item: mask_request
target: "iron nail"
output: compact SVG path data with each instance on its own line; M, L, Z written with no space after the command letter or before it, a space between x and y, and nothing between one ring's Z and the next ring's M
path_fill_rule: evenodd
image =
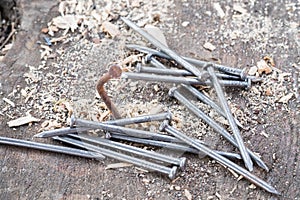
M123 72L121 76L121 78L127 79L140 80L150 81L157 82L176 83L177 84L198 85L212 85L211 81L207 80L208 81L200 81L194 78L178 77L174 76L158 75L154 76L150 74L143 73ZM243 81L223 80L219 82L224 86L240 87L244 88L248 88L249 86L249 82Z
M71 122L70 126L73 127L76 125L78 127L82 127L94 129L101 129L105 131L114 132L136 137L141 138L145 138L157 140L172 142L181 142L178 139L171 136L166 135L158 134L154 132L147 131L134 129L125 127L107 124L81 119L75 118L75 116L71 116Z
M107 94L107 93L104 88L104 84L112 78L118 78L120 77L122 73L122 69L117 65L113 65L108 69L110 70L101 77L100 78L97 83L97 90L100 96L108 108L112 113L113 117L116 119L120 119L121 117L116 107L111 100Z
M201 101L210 106L214 109L221 115L224 117L226 117L226 115L222 109L213 101L207 96L200 91L193 87L194 86L186 85L182 84L182 86L195 96ZM234 119L239 127L243 128L242 124L235 118Z
M236 147L238 147L238 145L234 137L229 133L228 133L226 129L225 129L207 115L191 102L187 99L175 88L171 88L169 91L169 96L175 98L181 103L188 109L198 117L202 119L203 120L217 132L220 134L232 144ZM250 155L255 161L258 165L267 171L269 171L269 170L265 163L254 153L248 149L247 150Z
M195 142L195 140L191 138L172 127L168 124L170 122L164 121L160 127L161 132L162 131L164 130L170 134L171 134L197 149L205 153L210 157L214 159L233 170L241 175L253 183L271 193L278 195L280 195L280 193L273 187L266 182L254 175L250 173L250 172L236 164L224 157L219 155L211 150L211 149L199 143Z
M154 58L152 54L147 54L145 57L145 63L149 63L154 66L158 68L166 69L167 67L156 59Z
M63 128L57 129L52 130L44 131L33 136L33 137L42 138L50 137L59 136L67 135L68 134L81 132L91 130L90 128L80 128L72 127L74 128L68 127L67 128Z
M114 133L113 135L112 133L109 139L114 139L132 142L148 145L165 148L177 151L179 151L191 153L199 155L201 158L203 154L204 155L206 156L206 154L204 154L198 150L192 147L186 146L187 145L173 143L161 141L151 140L139 138L132 137L124 135L116 134ZM226 152L214 150L217 153L223 156L230 158L237 159L241 159L241 157L239 154ZM202 144L206 145L203 143L202 143Z
M229 74L238 76L239 77L243 80L244 80L247 78L253 79L256 80L256 79L253 78L255 77L247 76L246 71L247 70L243 69L234 68L218 64L215 64L214 67L218 70ZM153 55L151 56L156 56L167 59L171 59L174 60L171 57L160 51L155 50L150 48L132 44L129 44L125 46L128 47L126 48L137 50L144 53L149 54ZM206 67L204 66L208 64L208 62L199 60L192 58L186 57L182 57L183 59L196 66L201 67Z
M167 120L171 121L172 117L172 116L171 112L167 111L169 112L165 112L157 114L149 115L145 115L129 118L120 119L108 121L102 122L105 124L116 125L120 126L132 124L142 123L154 121L158 121Z
M69 136L79 139L83 141L97 144L111 148L114 148L128 153L132 153L138 155L156 160L167 163L176 165L180 167L183 170L185 166L186 162L186 158L184 157L176 158L168 156L158 153L154 151L151 151L132 146L117 142L112 141L98 137L92 137L87 135L83 136L84 135L78 135L70 134Z
M166 112L152 115L146 115L130 118L120 119L102 122L105 124L116 125L120 126L132 124L148 122L153 121L167 120L171 120L172 116L170 112ZM76 133L91 130L93 129L84 127L76 128L74 124L71 124L71 127L66 128L54 129L55 130L44 131L38 134L34 135L34 137L44 138L48 137L61 136L73 133ZM71 122L73 123L74 119L71 118Z
M186 70L182 69L173 69L163 68L158 65L158 66L155 65L156 68L144 66L140 63L137 63L136 67L136 71L140 73L152 73L162 75L182 76L192 76L194 75L190 72ZM240 77L232 75L217 73L217 77L224 79L235 80L239 80L240 78Z
M54 137L54 139L82 147L92 151L98 152L108 157L125 162L131 163L137 166L143 167L150 170L157 171L162 173L167 174L170 179L174 179L177 171L177 167L175 165L171 168L158 164L141 159L137 158L124 154L107 149L103 148L80 141L71 138L65 137Z
M146 39L155 46L168 55L180 64L187 70L191 72L200 79L202 74L199 69L198 69L194 66L182 58L176 53L167 47L159 41L153 37L153 36L146 32L129 20L123 17L120 18L130 27Z
M253 164L251 159L246 149L245 145L241 136L240 131L236 124L233 116L230 109L218 79L216 76L214 69L211 63L207 65L207 70L211 78L211 80L213 84L221 105L231 128L234 136L238 145L238 148L244 161L246 168L250 171L254 170L253 169Z
M91 152L78 149L61 146L49 144L41 143L30 141L17 139L4 137L0 137L0 144L12 145L17 146L24 147L28 148L41 150L54 152L72 155L89 158L99 159L103 159L105 158L102 154L96 153Z

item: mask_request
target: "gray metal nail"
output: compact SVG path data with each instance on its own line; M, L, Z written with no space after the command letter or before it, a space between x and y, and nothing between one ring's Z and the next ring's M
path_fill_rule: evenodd
M182 84L182 86L195 96L201 101L210 106L214 109L215 109L217 113L218 113L224 117L226 117L226 115L222 109L213 101L207 96L200 91L195 88L192 86ZM234 119L239 127L243 128L242 124L235 118Z
M0 144L10 145L24 147L28 148L41 150L54 152L72 155L89 158L99 159L103 159L105 158L102 154L98 153L91 152L78 149L61 146L48 144L35 142L31 141L17 139L4 137L0 137Z
M280 195L280 193L273 187L266 182L252 174L245 169L236 164L222 156L214 152L206 146L196 142L195 140L191 138L172 127L167 123L170 123L166 121L164 122L163 122L160 128L161 131L164 130L170 134L171 134L197 149L205 153L210 157L214 159L233 170L241 175L256 185L262 188L271 193L278 195Z
M185 157L176 158L162 154L152 151L147 150L117 142L112 141L98 137L93 137L86 135L78 135L70 134L69 136L91 143L93 143L112 148L127 152L128 153L132 153L138 155L156 160L167 163L177 165L183 170L185 166L186 161Z
M140 73L127 72L123 72L121 78L127 79L140 80L150 81L157 82L176 83L177 84L198 85L212 85L211 81L199 81L198 79L192 78L181 77L171 76L159 75L153 76L152 74ZM220 81L220 82L222 86L229 86L236 87L249 88L249 82L243 81L223 80Z
M80 141L71 138L65 137L54 137L55 140L57 140L76 145L81 147L82 146L87 149L93 151L98 152L108 157L125 162L131 163L137 166L138 166L155 171L162 172L160 173L167 174L170 179L174 179L176 174L177 169L176 165L171 168L158 164L141 159L137 158L124 154L120 153L107 149L103 148Z
M137 63L136 67L136 71L140 73L152 73L162 75L182 76L192 76L194 75L190 72L186 70L182 69L175 69L163 68L159 66L155 66L156 68L144 66L140 63ZM236 80L240 80L240 77L232 75L217 73L217 77L220 78L225 79Z
M180 64L187 70L191 72L200 79L202 74L199 69L194 66L182 58L176 53L163 44L159 41L153 37L153 36L146 32L142 29L129 20L123 17L120 18L130 27L146 39L155 46L168 55Z
M136 117L130 118L120 119L102 122L105 124L116 125L122 126L125 125L133 124L142 123L153 121L157 121L166 120L166 119L171 120L172 116L170 112L163 112L165 113L161 113L152 115L144 115ZM77 128L74 126L70 128L63 128L46 131L43 132L38 134L34 135L34 137L44 138L48 137L61 136L73 133L76 133L91 130L93 129L84 127Z
M250 76L247 76L245 69L239 69L217 64L214 65L214 66L217 70L234 75L238 76L243 80L244 80ZM159 51L149 48L137 45L132 44L130 45L126 45L127 48L133 49L147 54L151 54L162 58L168 59L172 59L171 57L160 51ZM196 66L201 67L205 67L208 63L209 62L203 61L202 61L192 58L186 57L182 57L183 59Z
M152 54L147 54L145 57L145 63L149 63L153 66L158 68L167 69L167 67L152 56Z
M147 131L134 129L125 127L107 124L81 119L75 118L73 115L71 118L71 127L76 125L76 127L82 127L96 129L100 129L111 132L115 132L128 135L131 136L141 138L145 138L170 142L181 142L178 139L168 135L158 134L154 132Z
M181 144L179 144L167 142L152 140L144 139L140 138L130 137L125 135L115 134L111 134L111 135L109 139L115 139L120 140L133 142L142 144L149 145L153 146L160 147L177 151L186 152L196 154L202 157L206 156L206 154L204 154L198 150L194 148ZM239 154L227 152L220 151L214 150L217 153L223 156L234 159L241 159L241 157ZM202 144L205 144L203 143L199 142Z
M228 133L226 129L225 129L211 118L207 115L191 102L187 99L175 88L171 88L169 91L169 96L172 97L176 98L179 102L186 106L187 110L188 109L198 117L203 120L217 132L220 134L227 140L236 147L238 147L238 145L234 137L229 133ZM250 155L255 161L259 166L267 171L269 171L269 170L265 163L254 153L248 149L247 150Z
M169 112L165 112L163 113L156 114L150 115L145 115L129 118L120 119L108 121L102 122L105 124L115 125L122 126L131 124L146 123L144 122L159 121L166 120L166 119L170 121L172 117L172 114Z
M241 136L240 131L238 127L235 122L234 118L232 114L225 96L218 79L216 76L214 69L211 63L207 65L207 70L210 75L213 84L218 97L220 101L222 107L226 115L226 117L232 130L233 134L238 145L238 148L244 161L246 168L250 171L254 170L253 169L253 163L246 149L245 145Z
M73 133L75 133L91 130L93 130L89 128L85 128L83 127L79 128L73 127L75 128L68 127L67 128L63 128L57 129L52 130L44 131L33 136L33 137L42 138L58 136L61 136Z

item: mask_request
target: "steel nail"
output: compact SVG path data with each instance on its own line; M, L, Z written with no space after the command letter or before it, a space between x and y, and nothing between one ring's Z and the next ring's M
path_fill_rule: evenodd
M167 69L167 67L152 56L152 54L147 54L145 57L145 63L149 63L154 66L158 68Z
M195 142L195 140L182 133L169 125L167 121L164 121L159 129L162 131L164 130L170 134L171 134L197 149L205 153L210 157L214 159L233 170L241 175L253 183L271 193L278 195L280 195L280 193L273 187L266 182L254 175L250 173L250 172L236 164L222 156L221 156L214 152L206 146L199 143Z
M71 116L71 123L70 125L71 127L76 125L78 127L82 127L94 129L100 129L111 132L115 132L128 135L131 136L141 138L145 138L170 142L181 142L178 139L168 135L164 135L153 132L141 130L134 129L125 127L107 124L81 119L76 118L73 116Z
M108 121L102 122L105 124L115 125L122 126L132 124L142 123L154 121L158 121L167 120L171 121L172 117L172 115L170 111L162 113L150 115L145 115L129 118L120 119Z
M201 101L210 106L214 109L221 115L224 117L226 117L226 115L222 109L213 101L207 96L200 91L195 88L192 86L182 84L182 86L195 96ZM234 119L239 127L243 128L242 124L235 118Z
M171 88L169 91L169 96L172 97L176 98L179 102L186 106L187 110L188 109L198 117L202 119L203 120L217 132L220 134L232 144L236 147L238 147L238 145L234 137L229 133L228 133L226 129L225 129L220 125L212 119L207 115L191 102L187 99L175 88ZM248 149L247 150L250 155L255 161L259 166L267 171L269 171L269 170L265 163L254 153Z
M131 163L137 166L143 167L150 170L157 171L162 173L167 174L170 179L174 179L176 174L177 169L176 165L171 168L158 164L141 159L137 158L124 154L120 153L107 149L103 148L80 141L71 138L65 137L54 137L55 140L57 140L83 147L92 151L98 152L108 157L125 162Z
M236 124L233 116L230 109L218 79L216 76L214 69L211 63L207 65L207 70L210 76L216 92L219 99L224 112L231 128L234 136L238 145L238 148L244 161L246 168L250 171L254 170L253 169L253 164L251 159L246 149L245 145L241 136L240 131Z
M162 75L182 76L192 76L194 75L190 72L186 70L182 69L175 69L163 68L159 66L155 66L156 68L144 66L140 63L137 63L136 67L136 71L140 73L152 73ZM217 73L217 77L219 78L233 80L239 80L240 78L240 77L232 75Z
M146 32L129 20L123 17L120 18L130 27L146 39L155 46L168 55L180 64L187 70L191 72L200 79L202 74L199 69L198 69L194 66L182 58L176 53L167 47L151 35Z
M112 113L113 117L116 119L120 119L121 117L116 107L111 100L107 94L107 93L104 88L104 84L109 80L112 78L118 78L120 77L122 73L122 69L117 65L113 65L108 69L110 70L101 77L100 78L97 83L97 90L100 96L108 108Z
M243 80L244 80L247 78L249 78L249 76L247 76L245 69L239 69L217 64L214 65L214 66L217 70L225 72L229 74L235 75L239 77ZM155 50L150 48L132 44L129 44L125 46L128 47L126 48L137 50L144 53L149 54L150 54L163 58L168 59L172 59L171 57L160 51ZM208 64L208 62L199 60L192 58L186 57L182 57L183 59L196 66L201 67L206 67L204 66ZM249 79L253 79L253 76L252 78Z
M0 144L4 144L9 145L24 147L28 148L41 150L54 152L72 155L89 158L99 159L103 159L105 158L102 154L86 151L78 149L61 146L49 144L41 143L30 141L17 139L4 137L0 137Z
M185 166L186 161L185 157L176 158L168 156L152 151L147 150L117 142L112 141L98 137L93 137L86 135L78 135L70 134L69 136L79 139L86 142L93 143L112 148L120 150L128 153L132 153L138 155L152 159L163 162L176 165L180 167L183 170Z
M211 81L200 81L194 78L178 77L174 76L158 75L154 76L150 74L142 73L123 72L121 76L121 78L127 79L140 80L150 81L157 82L176 83L177 84L198 85L212 85ZM224 86L229 86L247 88L249 87L249 82L242 81L222 80L219 82Z
M161 113L152 115L144 115L136 117L130 118L120 119L102 122L105 124L116 125L122 126L125 125L141 123L153 121L170 120L171 120L172 116L170 112L163 112L165 113ZM67 135L68 134L81 132L91 130L93 129L84 127L77 128L72 123L72 127L56 129L42 132L33 136L34 137L43 138L50 137Z
M108 139L114 139L132 142L148 145L165 148L168 149L196 154L203 158L203 155L207 156L204 154L198 150L194 148L181 144L172 143L168 142L152 140L145 139L132 137L124 135L116 134L111 134L110 138ZM217 153L223 156L230 158L237 159L241 159L241 157L239 154L226 152L214 150ZM200 143L205 145L204 143L200 142Z
M50 137L59 136L67 135L68 134L81 132L91 130L90 128L82 128L84 127L79 128L73 127L75 128L68 127L67 128L63 128L57 129L52 130L44 131L33 136L33 137L42 138Z

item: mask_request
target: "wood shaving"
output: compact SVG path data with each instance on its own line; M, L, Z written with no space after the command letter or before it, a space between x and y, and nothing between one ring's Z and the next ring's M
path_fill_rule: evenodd
M256 75L257 71L258 73L258 68L255 66L253 66L249 69L248 74L252 76Z
M257 69L258 67L257 72L260 74L264 73L266 74L270 74L272 72L272 68L264 61L266 60L261 60L257 62Z
M149 24L147 24L144 29L151 35L159 41L166 46L168 46L167 43L167 41L163 33L159 28Z
M8 99L4 97L3 100L4 101L13 107L15 107L15 103Z
M73 15L63 15L65 16L60 16L53 18L52 23L57 27L61 29L71 30L71 32L74 32L78 27L78 22L79 20L77 16Z
M114 163L112 164L108 164L105 168L105 170L112 169L116 169L120 168L129 167L133 166L133 164L127 163Z
M7 123L9 127L15 127L27 124L34 122L38 122L41 120L30 115L27 116L23 117L22 117L12 120L8 122Z
M290 93L282 97L278 100L278 102L286 104L287 102L288 104L288 101L292 98L294 94L292 93Z
M220 18L224 18L225 17L225 13L221 7L219 3L214 3L213 5L215 10L216 10L218 15Z
M117 36L118 35L120 35L120 32L118 26L111 23L111 22L106 21L102 23L101 29L102 31L107 33L113 38Z
M212 43L208 42L206 42L203 46L204 48L210 51L214 51L216 48Z
M184 189L184 194L187 199L188 200L192 200L193 199L192 194L188 191L190 190Z

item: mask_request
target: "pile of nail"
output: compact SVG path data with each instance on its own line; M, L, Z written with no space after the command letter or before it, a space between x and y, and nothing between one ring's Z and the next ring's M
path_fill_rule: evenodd
M70 127L45 131L34 136L42 138L51 137L56 140L76 146L77 148L64 147L6 138L0 138L0 143L41 149L100 159L107 157L130 163L149 170L165 174L171 179L175 179L178 168L184 171L186 157L177 158L154 151L140 148L130 145L132 143L165 148L175 151L206 155L234 171L258 186L273 194L280 194L275 188L251 173L253 169L253 161L260 167L268 171L266 164L252 151L245 147L239 128L243 125L233 116L221 86L229 86L249 88L252 82L259 81L256 77L248 76L244 70L229 67L180 56L126 18L121 18L127 25L142 36L159 50L152 49L136 45L126 45L130 49L135 50L146 54L145 59L147 66L138 63L136 68L138 72L122 72L121 68L116 65L111 66L108 73L104 74L98 81L97 88L99 94L116 120L101 122L90 121L72 116ZM172 117L170 112L122 119L118 111L104 89L104 85L109 79L118 77L135 80L156 81L174 83L179 85L227 119L233 135L228 132L225 128L206 114L192 102L176 87L169 90L169 95L177 100L196 116L204 121L239 150L240 154L217 151L212 149L202 141L192 138L171 126ZM126 125L144 123L152 121L161 121L160 132L154 132L131 128ZM214 89L220 102L220 106L198 89L198 85L210 86ZM183 68L180 69L168 68L158 60L162 58ZM87 133L91 130L101 130L104 137L92 136ZM242 159L246 168L241 167L231 160Z

